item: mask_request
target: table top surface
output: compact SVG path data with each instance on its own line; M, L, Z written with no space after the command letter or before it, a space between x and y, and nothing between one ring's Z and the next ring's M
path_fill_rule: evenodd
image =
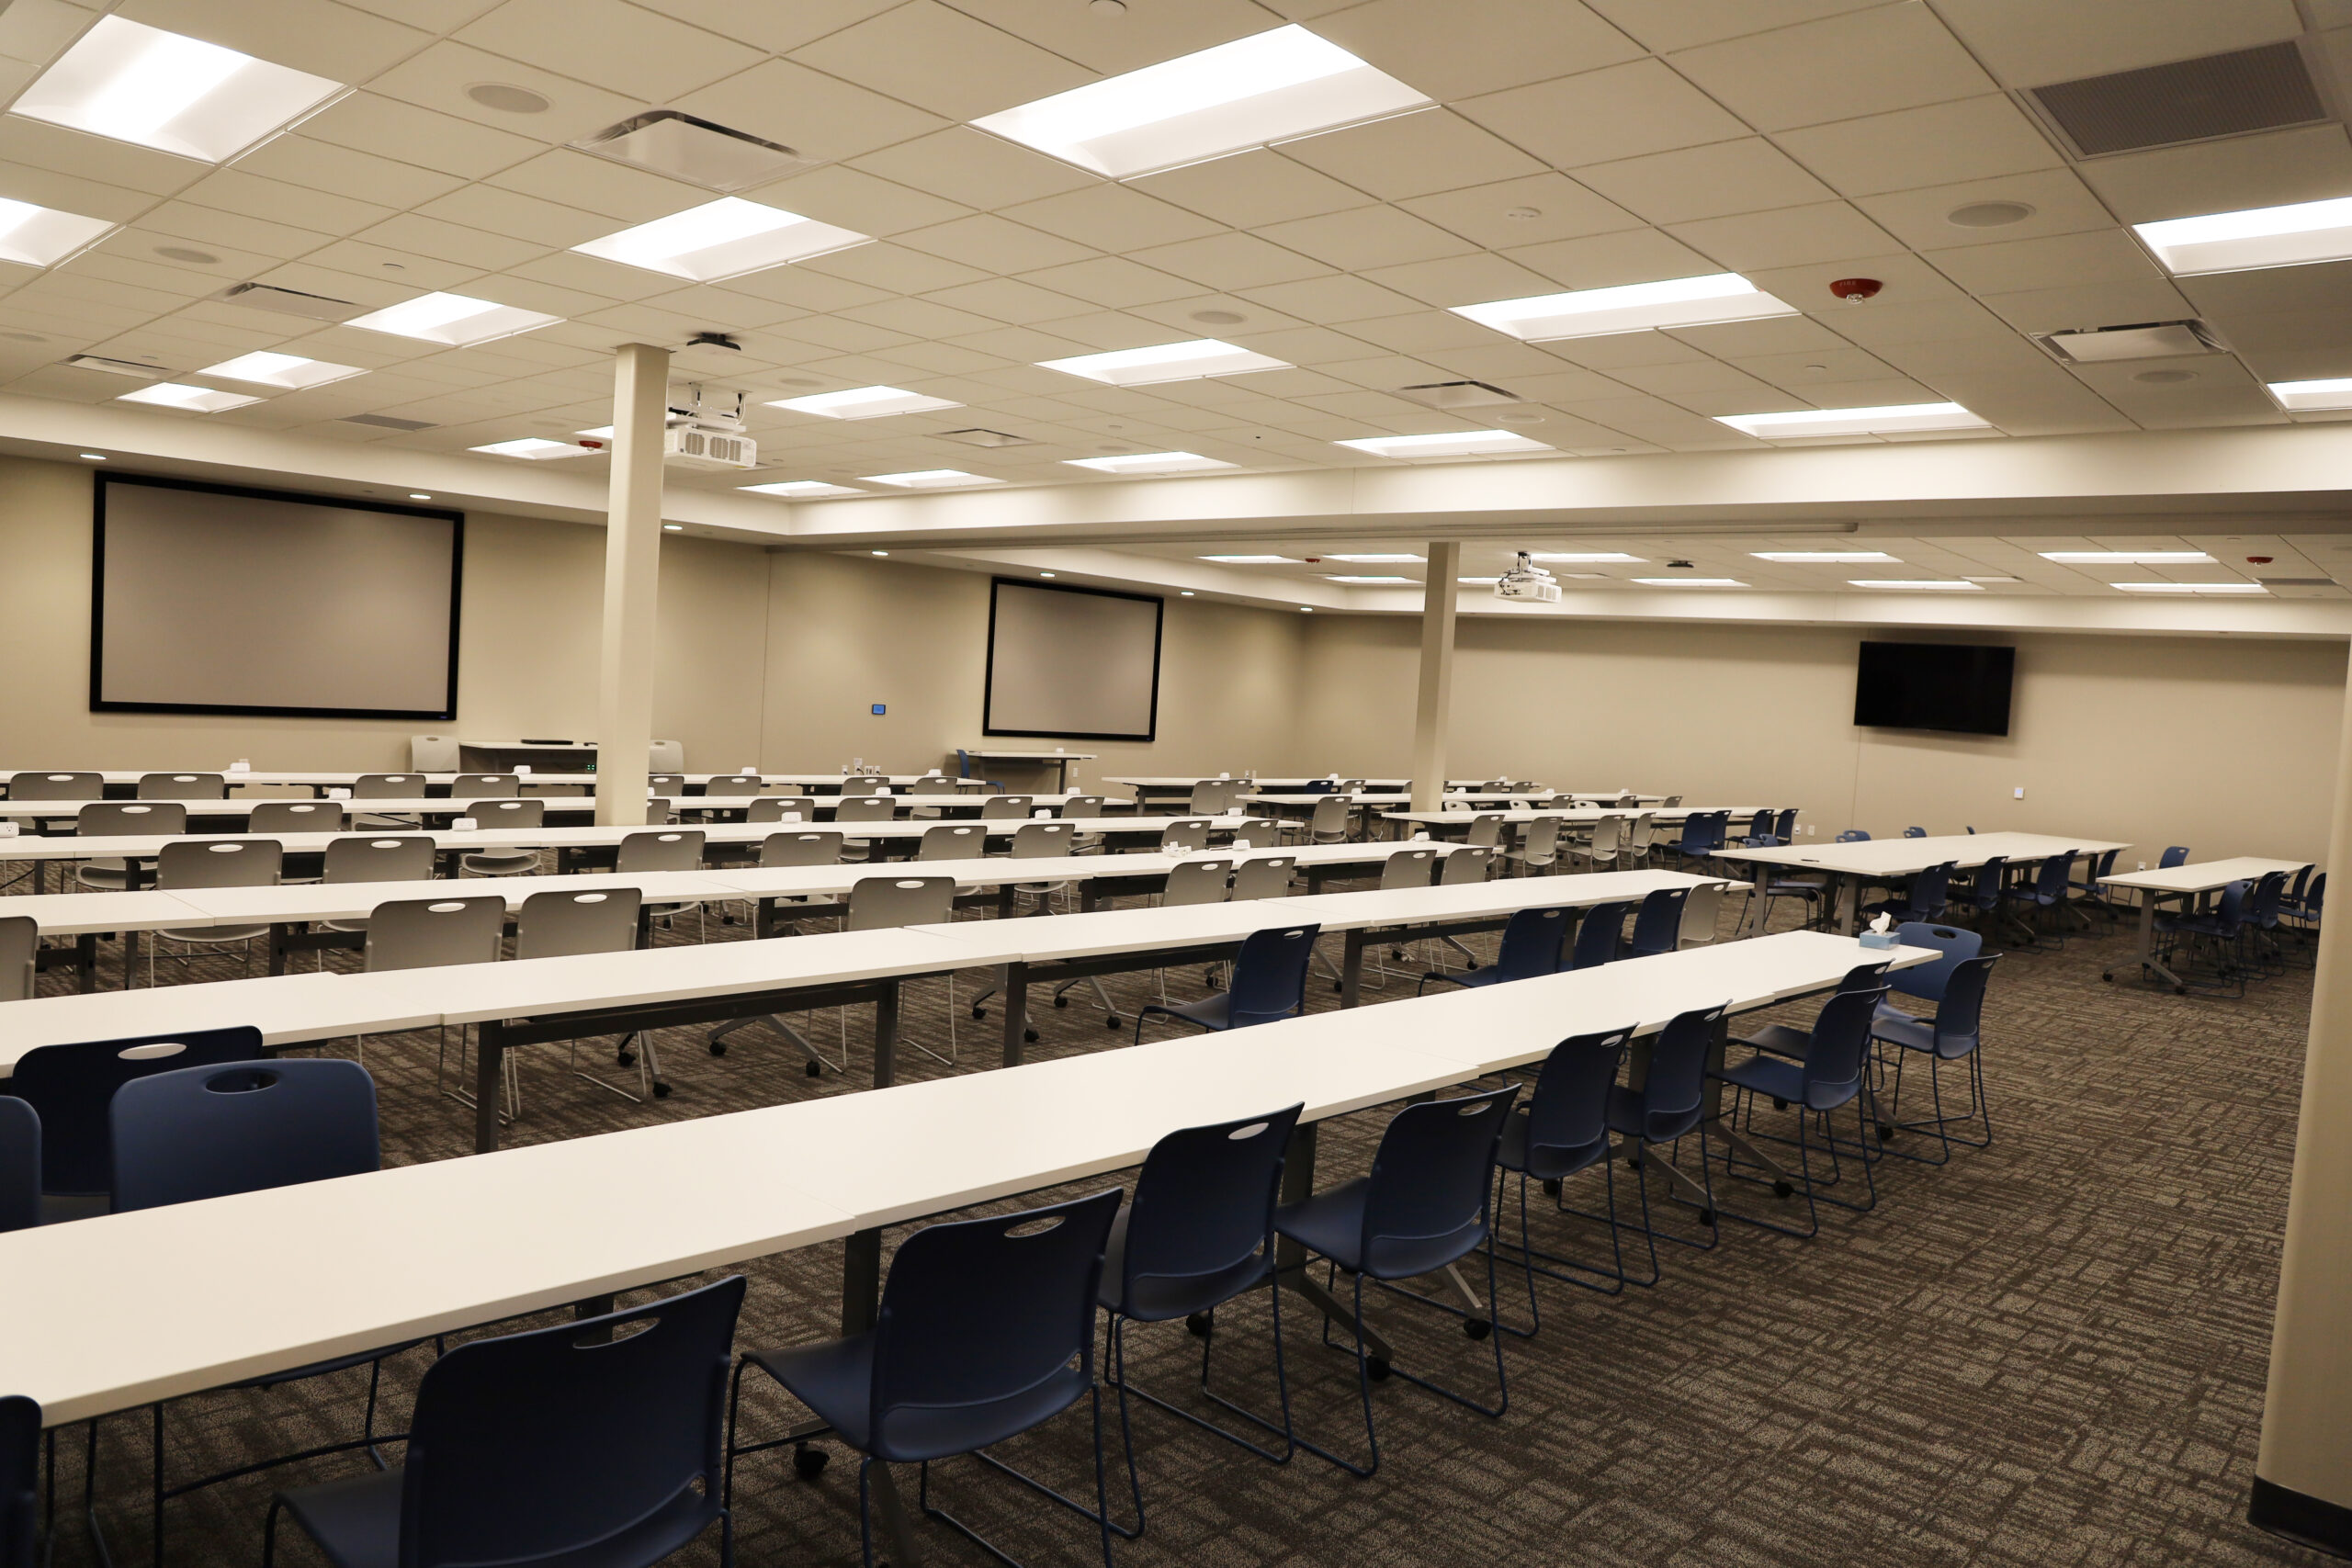
M1729 849L1713 852L1711 859L1815 869L1856 875L1910 874L1948 861L1964 868L1977 866L1996 856L2015 862L2037 860L2072 851L2087 855L2132 847L2126 842L2018 832L1881 839L1840 844L1836 842L1768 849Z
M2213 891L2236 881L2254 881L2274 871L2291 876L2314 863L2250 857L2238 857L2204 863L2193 863L2173 867L2112 874L2099 878L2100 886L2185 894Z
M185 805L190 817L249 815L261 807L285 805L333 808L372 815L465 815L471 805L503 799L535 800L552 812L594 811L598 800L593 795L549 797L476 795L465 797L421 796L277 801L243 797L166 800L0 800L0 817L33 818L74 817L87 805L125 806ZM1023 798L1046 809L1078 796L1076 792L1050 792L1022 795L900 792L894 788L886 793L898 807L968 809L994 799ZM763 801L780 797L763 795L667 795L655 792L647 798L666 800L673 809L689 811L745 810ZM820 809L832 808L843 796L808 796Z
M1243 794L1239 798L1245 801L1295 807L1310 807L1334 797L1331 792L1297 793L1284 792L1258 792ZM1442 798L1461 801L1467 805L1506 805L1514 800L1551 799L1547 791L1531 791L1502 794L1456 792ZM1346 796L1353 805L1368 807L1410 804L1410 795L1403 792L1358 792Z
M304 1363L677 1277L1132 1167L1168 1132L1302 1104L1310 1121L1374 1107L1542 1056L1570 1032L1660 1022L1679 1010L1727 999L1747 1008L1831 986L1862 953L1850 938L1795 932L1515 983L1136 1046L13 1233L0 1237L0 1269L60 1287L0 1295L0 1385L37 1399L55 1426ZM1938 955L1901 948L1885 956L1905 966ZM310 976L322 991L356 977Z
M1073 761L1094 760L1098 754L1080 751L1067 751L1057 749L1052 751L1012 750L967 750L966 754L973 758L994 761Z
M54 770L55 773L95 773L107 784L134 784L151 776L182 773L196 776L218 773L230 787L267 786L351 786L360 776L421 780L429 785L447 785L461 775L461 771L401 769L334 770L246 770L208 769ZM765 784L840 785L846 776L840 770L799 773L770 772L753 768L720 773L681 772L675 775L693 784L707 785L714 780L756 777ZM519 770L462 770L466 773L494 771L517 772L517 777L530 784L593 785L605 776L596 772L537 770L526 767ZM934 770L922 773L866 773L859 777L881 777L893 785L978 784ZM52 770L0 769L0 784L19 773L39 776Z
M1634 808L1590 805L1570 805L1518 809L1510 807L1428 811L1384 811L1383 819L1425 824L1453 825L1465 823L1476 817L1495 817L1510 823L1522 824L1543 818L1557 818L1566 823L1589 824L1612 816L1630 820L1637 815L1647 815L1657 821L1682 821L1690 817L1709 812L1728 812L1736 818L1752 818L1758 810L1780 809L1754 807L1690 806L1686 807Z

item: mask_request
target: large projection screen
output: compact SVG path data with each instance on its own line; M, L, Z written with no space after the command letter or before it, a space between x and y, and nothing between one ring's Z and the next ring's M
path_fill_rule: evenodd
M91 708L95 711L173 712L446 720L455 716L463 521L461 513L164 479L99 476L94 523Z
M983 734L1066 739L1149 741L1154 739L1163 602L1156 597L1072 587L1054 587L998 578L992 583Z

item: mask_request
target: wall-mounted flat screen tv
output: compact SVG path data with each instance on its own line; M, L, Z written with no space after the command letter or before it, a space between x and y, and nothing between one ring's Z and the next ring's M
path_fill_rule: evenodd
M1860 727L1915 729L2004 737L2009 732L2015 652L2014 647L1863 641L1860 645L1853 723Z

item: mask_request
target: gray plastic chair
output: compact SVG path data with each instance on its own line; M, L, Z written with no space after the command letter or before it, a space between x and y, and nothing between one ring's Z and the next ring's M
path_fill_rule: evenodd
M467 807L466 815L482 829L534 829L544 826L545 802L541 799L477 798ZM541 852L536 848L502 848L470 852L460 856L461 874L492 876L537 874L541 865Z
M136 797L142 800L219 800L227 798L226 778L221 773L152 773L141 775L136 787Z
M40 933L38 924L32 918L22 916L0 916L0 1002L28 998L35 995Z
M685 792L686 781L684 773L655 773L648 774L648 784L650 788L681 795ZM714 793L728 794L733 791L714 788ZM714 787L722 781L713 780Z
M427 880L433 875L436 849L435 839L423 835L379 835L358 834L332 840L324 852L323 881L330 885L375 882Z
M356 778L352 786L352 798L356 800L377 799L412 799L424 797L427 782L422 773L362 773Z
M930 827L922 834L915 859L920 862L978 859L984 853L988 834L985 829L977 825L947 823Z
M1398 851L1391 854L1384 866L1378 886L1385 890L1431 886L1438 868L1434 863L1438 856L1434 849L1421 848Z
M758 863L763 867L805 866L835 863L839 861L842 838L839 831L828 829L816 829L771 833L763 840Z
M1107 797L1102 795L1078 795L1065 797L1057 807L1058 816L1070 818L1098 818L1105 814Z
M1288 896L1298 857L1293 855L1261 855L1236 860L1229 897L1237 901Z
M1710 884L1690 889L1685 902L1677 949L1685 949L1711 944L1716 940L1718 912L1726 893L1723 884Z
M1559 861L1558 840L1563 819L1556 817L1538 817L1524 825L1518 846L1505 852L1505 858L1520 866L1523 874L1532 874L1548 870Z
M505 900L498 895L394 900L377 905L369 920L365 953L366 969L370 973L492 962L498 959L503 933Z
M843 776L839 791L842 795L870 794L888 785L888 775L870 773L851 773Z
M1650 853L1656 829L1656 812L1644 812L1635 817L1632 824L1629 837L1622 852L1622 858L1639 864L1646 861Z
M616 887L584 891L547 890L530 895L515 912L513 955L515 961L625 952L637 946L641 899L637 888ZM668 1095L651 1035L633 1033L623 1037L616 1049L617 1062L639 1066L640 1093L636 1094L577 1066L578 1041L566 1042L568 1071L635 1103ZM518 1053L509 1051L507 1059L515 1066L508 1087L510 1116L521 1114L522 1101Z
M754 801L746 811L746 821L753 823L779 822L786 820L788 814L797 814L799 823L812 823L817 819L814 797L805 795L775 795Z
M1164 853L1181 853L1198 852L1207 849L1213 824L1208 818L1188 818L1172 822L1163 832L1159 851Z
M104 776L96 772L62 772L24 771L10 774L8 782L8 798L19 801L51 800L96 800L103 796Z
M187 830L187 815L185 805L170 802L92 802L82 807L76 816L76 836L92 837L184 834ZM76 867L74 879L80 888L90 891L121 890L130 886L130 872L129 862L117 859L85 861Z
M1236 824L1228 818L1234 846L1238 849L1263 849L1276 847L1282 842L1283 822L1277 818L1246 818Z
M694 871L700 868L706 836L701 829L662 829L626 834L616 850L615 870L623 874Z
M1227 902L1234 863L1230 858L1186 859L1170 869L1160 899L1161 908Z
M1504 820L1500 813L1479 813L1473 818L1465 836L1465 842L1474 847L1499 848Z
M1355 804L1352 796L1343 793L1334 793L1318 800L1300 834L1308 842L1322 844L1345 842L1351 838Z
M842 929L854 931L952 921L956 883L953 877L931 875L927 876L868 876L853 884Z
M1054 819L1032 819L1015 830L1012 838L1008 858L1016 859L1062 858L1076 853L1078 833L1070 823ZM1012 883L1013 895L1027 894L1035 898L1037 913L1049 913L1051 896L1072 886L1068 882Z
M341 803L330 801L267 800L254 804L248 820L249 830L256 835L309 832L341 832L346 829L345 811Z
M1446 855L1437 880L1439 886L1479 883L1487 879L1497 852L1490 847L1472 845L1455 849Z
M836 802L834 820L841 822L895 821L898 803L897 797L888 795L845 795Z
M163 891L275 886L279 882L283 848L273 839L233 839L230 840L191 840L165 845L157 862L156 886ZM155 958L167 942L191 951L179 953L185 964L198 951L216 951L233 945L242 947L249 967L252 940L268 936L268 923L154 930L149 951L149 986L153 987Z
M1034 807L1034 797L1026 795L1001 795L988 797L982 803L980 817L982 820L1019 819L1029 818Z
M450 789L450 798L457 800L468 800L484 797L514 796L520 788L520 776L511 773L460 773L454 777Z
M1573 848L1570 852L1588 861L1594 870L1616 865L1627 847L1631 820L1622 815L1603 815L1593 823L1589 836L1585 842Z

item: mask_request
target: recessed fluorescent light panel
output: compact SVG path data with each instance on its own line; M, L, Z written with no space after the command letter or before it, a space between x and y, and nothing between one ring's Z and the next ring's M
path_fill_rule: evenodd
M831 419L855 420L957 408L963 404L884 386L872 386L771 401L766 405Z
M2160 581L2110 582L2110 587L2121 592L2163 594L2219 595L2265 595L2268 591L2257 582L2222 582L2185 583Z
M1666 587L1731 588L1745 588L1750 585L1739 580L1725 578L1671 577L1668 578L1635 578L1628 581L1640 585Z
M1103 80L972 121L973 126L1112 179L1122 179L1426 107L1431 99L1300 26L1286 26Z
M1647 558L1623 552L1531 552L1531 560L1541 562L1595 563L1621 563L1644 564Z
M1325 574L1328 581L1339 583L1363 585L1379 585L1408 583L1416 580L1401 575L1386 574L1365 574L1345 575Z
M28 203L0 198L0 260L45 268L71 256L118 227L114 222L51 209Z
M1495 454L1556 450L1547 446L1505 430L1480 431L1365 438L1339 441L1334 444L1384 457L1402 459L1487 456Z
M1476 586L1491 586L1499 580L1498 576L1459 576L1454 580L1458 585Z
M1353 564L1421 563L1426 558L1415 553L1363 553L1345 554L1334 553L1325 556L1326 559Z
M1756 558L1784 564L1838 564L1896 563L1898 558L1887 553L1876 551L1757 551L1749 553Z
M718 281L870 243L873 237L730 196L572 247L575 252L697 282Z
M1185 452L1148 453L1062 460L1069 464L1116 475L1167 475L1235 468L1238 465Z
M2352 377L2267 384L2267 389L2282 408L2291 411L2352 409Z
M1542 342L1795 315L1797 309L1759 289L1737 274L1727 273L1625 286L1567 292L1451 308L1456 314L1524 341Z
M1981 591L1979 584L1967 579L1945 580L1849 580L1849 585L1862 589L1894 591L1940 592L1962 592Z
M254 352L203 368L197 374L291 390L313 388L364 374L363 368L272 352Z
M942 489L1000 484L1002 480L950 468L938 468L863 477L866 481L910 489Z
M185 36L110 16L102 17L17 100L8 112L209 163L227 160L345 90L343 85Z
M822 497L857 495L868 493L851 487L814 480L772 482L737 487L750 492L791 499L811 499Z
M2198 550L2084 550L2041 552L2042 558L2056 563L2077 565L2170 565L2211 564L2214 559L2209 553Z
M2283 206L2211 214L2134 225L2134 230L2168 271L2177 276L2321 263L2352 257L2352 197Z
M560 317L452 293L433 292L349 320L347 326L458 347L472 346L560 322Z
M1224 555L1208 555L1198 558L1203 560L1223 564L1299 564L1296 558L1277 555L1257 554L1227 554Z
M1133 386L1295 367L1288 363L1210 338L1039 362L1037 366L1116 386Z
M249 405L264 400L259 398L179 383L159 382L119 396L116 400L159 406L202 413L210 413Z
M1989 423L1955 402L1932 402L1863 408L1801 411L1714 417L1721 423L1755 437L1771 439L1860 434L1880 434L1990 428Z
M542 460L586 456L591 450L576 444L537 437L526 437L472 447L470 451L530 460Z

